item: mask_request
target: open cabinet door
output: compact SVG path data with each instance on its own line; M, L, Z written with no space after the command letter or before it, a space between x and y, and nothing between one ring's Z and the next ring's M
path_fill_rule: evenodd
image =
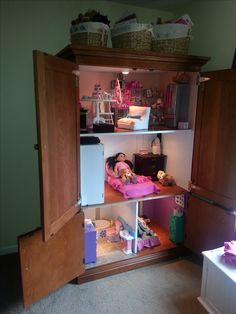
M192 173L192 179L193 185L191 189L191 194L197 195L201 198L206 199L227 209L232 211L236 209L236 181L235 177L236 169L236 122L235 124L236 110L235 102L236 96L236 69L223 70L203 73L211 79L200 85L199 92L195 132L195 137L193 154Z
M42 229L30 233L19 238L19 247L22 281L24 305L28 306L39 299L60 286L78 276L84 271L83 261L84 253L83 222L83 213L79 212L80 208L78 200L79 190L79 138L77 138L78 119L76 101L76 81L72 72L75 68L75 63L36 51L34 51L36 101L39 150L39 161L41 197Z
M236 94L236 69L223 70L203 73L203 75L211 79L200 85L198 99L192 169L192 184L186 218L186 233L185 246L194 252L199 254L203 251L222 246L225 241L236 239L236 218L235 214L236 206L236 179L235 175L236 171L236 108L235 104Z
M68 223L49 240L45 243L42 239L42 230L40 229L19 237L18 241L20 258L21 276L23 296L23 302L25 308L29 306L48 294L82 274L84 271L83 257L84 259L84 245L83 226L84 216L82 212L80 212L73 217Z
M77 129L77 124L79 120L77 117L76 94L76 83L75 76L72 72L75 68L75 64L69 61L35 51L34 56L35 74L36 102L38 130L39 152L39 160L42 216L43 238L46 241L56 233L64 225L72 218L79 209L78 201L79 189L79 162L78 158L79 154L79 139Z

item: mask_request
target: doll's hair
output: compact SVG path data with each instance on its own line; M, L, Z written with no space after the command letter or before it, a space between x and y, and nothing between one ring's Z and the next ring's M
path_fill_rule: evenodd
M107 161L108 168L114 170L115 166L118 161L117 159L120 154L124 154L122 155L127 156L122 152L120 152L116 154L107 158L106 163ZM133 169L133 163L130 161L126 159L124 162L126 162L130 168L131 169Z

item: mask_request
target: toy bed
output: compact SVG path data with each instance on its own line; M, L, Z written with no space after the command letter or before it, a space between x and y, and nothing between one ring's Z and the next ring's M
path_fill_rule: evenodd
M160 189L152 182L150 178L145 176L137 175L137 183L124 184L120 179L115 176L114 172L108 169L107 164L106 166L107 182L113 189L118 191L122 193L123 197L127 199L130 198L134 198L146 196L146 195L160 192Z

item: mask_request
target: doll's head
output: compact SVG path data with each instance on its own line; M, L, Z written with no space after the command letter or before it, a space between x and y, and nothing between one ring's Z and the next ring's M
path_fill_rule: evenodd
M126 155L123 153L121 152L115 155L116 159L118 162L125 161L126 159Z
M108 168L115 170L114 169L114 168L117 162L121 162L122 161L127 163L132 170L133 166L132 162L126 159L126 155L124 153L120 152L118 153L113 156L107 158L107 162Z

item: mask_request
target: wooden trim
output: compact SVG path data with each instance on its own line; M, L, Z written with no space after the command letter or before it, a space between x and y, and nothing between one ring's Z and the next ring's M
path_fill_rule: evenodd
M43 159L45 158L45 154L43 149L42 140L41 142L42 137L48 138L47 125L43 122L47 120L44 109L40 113L40 103L46 103L46 96L45 65L45 54L39 51L33 51L34 67L35 94L36 100L36 106L37 128L38 132L37 133L39 149L39 169L40 191L40 195L41 209L44 207L44 194L45 185L43 181L43 177L45 176L45 167L43 167ZM50 232L50 217L49 212L41 210L41 224L43 226L44 234L49 236Z
M192 166L192 170L191 179L193 184L196 184L196 181L198 168L199 150L201 138L201 127L198 127L201 125L203 108L204 91L205 87L205 83L202 83L199 88L198 91L198 95L197 110L196 114L195 131L194 141L193 150Z
M65 220L67 222L75 215L79 212L79 205L74 205L69 209L58 219L55 222L51 224L50 229L50 235L52 236L61 229L61 227L65 224Z
M200 71L201 67L208 62L210 58L206 57L200 57L187 55L165 54L149 51L143 51L127 49L105 48L74 45L69 45L57 54L57 56L72 60L76 59L77 64L82 65L86 65L103 66L114 67L114 59L117 67L141 68L151 70L155 69L169 71L189 71L196 72Z
M142 267L169 260L174 259L187 254L188 250L183 246L178 246L178 247L151 254L140 256L138 256L120 261L111 263L105 265L99 266L92 268L86 270L85 273L78 277L78 282L79 284L106 277L112 275L124 272Z

